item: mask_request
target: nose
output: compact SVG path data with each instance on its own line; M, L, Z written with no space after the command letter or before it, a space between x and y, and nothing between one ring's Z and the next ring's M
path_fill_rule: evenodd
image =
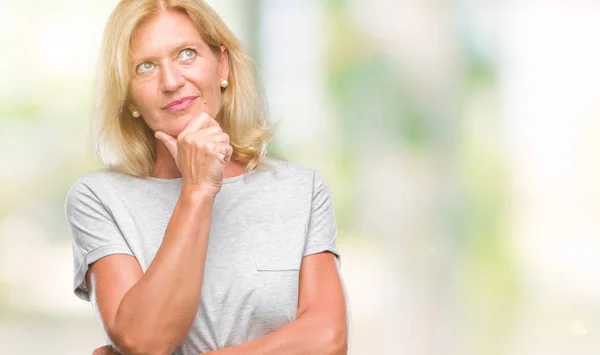
M161 67L161 88L163 92L172 92L176 91L184 85L185 80L176 64L174 63L163 63Z

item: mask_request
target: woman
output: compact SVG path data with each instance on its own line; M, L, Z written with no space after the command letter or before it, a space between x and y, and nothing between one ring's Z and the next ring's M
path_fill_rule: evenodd
M105 32L98 73L97 114L94 121L95 149L107 168L83 176L74 183L66 197L65 212L72 238L75 264L75 295L91 302L111 347L102 347L94 353L117 351L122 354L347 354L347 320L345 298L339 274L339 255L335 245L337 231L330 191L319 173L292 164L265 157L269 135L253 78L251 62L234 36L214 11L201 0L121 0L110 17Z

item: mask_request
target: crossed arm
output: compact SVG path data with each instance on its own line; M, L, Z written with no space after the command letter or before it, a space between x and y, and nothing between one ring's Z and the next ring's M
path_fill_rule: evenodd
M301 265L299 287L299 303L297 319L269 334L251 341L205 354L216 355L228 355L232 354L245 355L294 355L309 354L346 355L347 349L346 306L341 282L335 262L335 256L328 251L304 257ZM105 303L110 297L109 285L117 278L121 280L116 284L122 287L135 283L135 277L139 278L141 273L135 270L137 262L131 255L111 255L100 260L91 266L90 272L96 280L97 290L103 290ZM124 355L133 354L165 354L164 349L156 352L150 348L139 347L140 351L120 346L119 351ZM95 355L110 354L108 347L97 349ZM102 310L103 302L99 302L99 306ZM124 265L129 272L123 272ZM181 336L184 337L188 327ZM123 293L112 291L116 294Z
M244 355L293 355L308 354L347 355L347 337L345 303L343 292L333 254L325 252L304 257L300 271L299 302L298 316L296 320L265 336L236 346L208 353L212 355L231 355L235 354Z

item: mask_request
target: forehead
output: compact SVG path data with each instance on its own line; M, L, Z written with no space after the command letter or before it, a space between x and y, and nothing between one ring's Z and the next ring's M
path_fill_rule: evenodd
M131 44L131 50L134 57L147 56L156 55L163 52L171 50L173 47L186 42L197 42L204 43L200 34L189 17L185 14L177 11L169 10L158 14L142 22L135 31Z

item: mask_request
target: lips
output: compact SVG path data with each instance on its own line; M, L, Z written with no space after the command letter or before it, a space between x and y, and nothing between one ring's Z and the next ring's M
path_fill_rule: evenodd
M170 103L166 106L163 108L166 110L174 111L181 110L188 107L194 102L197 97L198 96L188 96L182 98L178 100L175 100Z

